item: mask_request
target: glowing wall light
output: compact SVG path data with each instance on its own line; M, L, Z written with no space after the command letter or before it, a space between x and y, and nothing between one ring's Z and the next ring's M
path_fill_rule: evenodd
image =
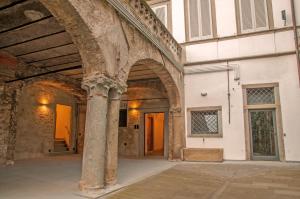
M50 103L50 95L46 93L40 93L40 94L37 101L38 101L37 114L40 115L45 115L49 114L50 110L48 106Z
M140 107L140 102L136 101L131 101L133 102L129 102L129 108L132 109L136 109Z
M44 105L48 105L49 104L49 100L48 96L40 96L38 100L39 104Z
M49 109L46 105L40 105L39 107L38 105L37 111L38 115L45 115L49 114L50 110Z

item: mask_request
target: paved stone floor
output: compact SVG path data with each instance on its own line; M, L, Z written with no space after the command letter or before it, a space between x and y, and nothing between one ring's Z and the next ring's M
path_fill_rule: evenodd
M0 199L81 199L83 198L78 196L78 183L80 179L81 167L81 157L77 155L60 156L18 161L17 160L14 166L0 167ZM121 158L119 162L119 174L118 179L120 186L127 185L158 173L175 165L176 163L165 161L167 160L155 159L127 159Z
M109 199L203 199L281 199L300 198L300 164L296 163L259 162L226 162L221 164L195 163L183 163L179 164L174 167L159 174L127 187L106 197Z

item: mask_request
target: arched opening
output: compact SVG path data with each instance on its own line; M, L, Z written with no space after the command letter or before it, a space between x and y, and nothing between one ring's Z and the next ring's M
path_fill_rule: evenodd
M81 56L78 49L73 42L69 34L48 9L43 6L39 1L33 0L26 1L6 1L0 4L1 27L0 32L0 62L1 66L0 77L0 84L3 85L3 90L8 100L7 106L11 106L9 127L6 133L8 137L7 150L7 154L4 159L12 161L16 159L23 159L35 157L42 157L54 152L72 152L77 151L77 120L75 116L78 104L84 103L85 93L80 87L81 78L83 77ZM56 128L62 133L71 135L66 136L60 146L54 147L55 136L54 132ZM58 105L65 105L68 109L68 116L63 114L58 107ZM28 136L26 139L16 139L22 135ZM66 117L70 117L68 122L62 122ZM33 142L32 147L25 146ZM44 139L41 142L34 139ZM26 135L32 133L32 136ZM61 134L56 137L62 137Z
M170 142L169 137L173 132L169 133L170 129L169 124L169 115L170 108L176 104L178 99L170 98L177 95L175 90L176 86L167 72L160 63L150 59L145 60L140 60L133 65L130 70L127 82L128 87L126 92L122 95L121 102L121 117L124 111L127 111L127 126L119 128L119 154L123 156L133 156L142 158L156 156L166 159L169 157L169 148ZM122 123L124 119L120 117ZM168 85L164 84L168 81Z
M162 171L167 168L173 163L168 162L167 159L173 159L175 150L174 139L180 139L181 135L175 135L182 131L174 130L174 122L180 123L182 117L175 121L172 107L176 106L181 99L175 98L171 99L169 97L178 96L178 90L172 78L162 63L149 59L146 60L140 60L133 65L128 73L127 86L127 91L123 93L120 99L118 138L118 147L119 165L118 172L114 163L108 164L106 173L109 177L106 182L110 185L110 180L113 179L122 184L127 183L128 177L123 175L124 169L133 176L139 178L146 174L155 171L158 165ZM114 147L108 146L108 150L114 150ZM112 154L108 154L109 160Z
M168 159L169 139L169 126L168 122L169 112L169 100L165 89L159 78L152 72L145 67L133 67L129 76L129 80L127 82L128 87L126 92L122 95L121 100L120 113L118 149L120 158L132 158L145 160L154 158L164 160Z
M65 194L72 198L73 194L69 187L77 187L80 176L80 156L73 154L82 153L85 116L86 92L80 88L83 74L81 56L70 35L51 13L38 0L18 1L12 1L8 0L0 3L0 98L1 119L0 124L0 154L1 174L7 174L6 178L2 175L0 184L5 184L5 189L1 191L1 196L8 198L18 197L39 198L41 194L45 196L52 192L57 196ZM56 131L59 127L68 137L61 137L64 143L56 143ZM68 116L59 115L58 105L68 106ZM28 190L21 194L13 191L17 185L20 190ZM50 181L54 182L55 186L49 187ZM1 181L8 178L10 181ZM66 119L70 119L67 124ZM62 125L57 124L62 121Z
M9 130L8 135L13 135L10 139L7 148L12 155L7 160L43 157L56 152L58 148L62 148L83 154L82 169L77 168L76 179L80 179L79 174L82 170L81 184L83 188L95 190L107 187L105 168L110 151L106 150L108 143L108 131L119 126L109 115L112 91L120 86L117 71L122 69L120 62L124 62L123 57L130 53L123 49L124 38L120 43L111 40L117 35L106 34L104 38L98 27L102 27L102 22L111 25L106 19L113 21L119 25L115 12L101 1L97 1L97 5L75 1L62 1L58 0L46 1L29 0L10 2L0 6L0 15L13 19L14 23L2 21L4 25L0 32L0 40L1 62L6 72L1 73L1 77L11 100L8 104L10 110L7 115ZM127 80L128 90L122 95L120 103L121 114L128 119L120 119L119 138L119 145L115 142L120 155L131 158L143 158L158 155L162 159L173 158L176 145L173 110L181 106L179 91L170 71L166 70L163 59L159 62L151 59L139 59L132 67ZM152 169L148 161L139 166L130 164L125 162L124 172L122 177L122 162L119 182L127 183L132 177L139 178ZM95 17L92 22L86 14L96 10ZM96 9L103 9L109 17L103 18L102 12ZM80 89L81 84L87 88L87 94ZM58 135L57 129L64 129L63 135ZM169 165L164 164L156 164L156 168ZM65 107L68 111L59 111L60 107ZM109 158L118 159L118 153ZM63 112L68 112L67 116L63 116ZM84 8L77 10L84 3ZM133 169L128 172L125 167ZM107 28L112 33L114 29ZM119 107L117 113L114 117L119 115ZM62 125L57 120L64 121Z

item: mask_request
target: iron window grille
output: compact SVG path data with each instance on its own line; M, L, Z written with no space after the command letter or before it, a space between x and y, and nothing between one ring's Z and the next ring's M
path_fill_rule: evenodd
M221 109L192 109L194 110L190 110L190 135L193 136L220 136L221 134Z
M275 104L275 100L274 89L273 87L267 87L265 88L250 88L246 89L247 99L247 104L250 105L267 104Z

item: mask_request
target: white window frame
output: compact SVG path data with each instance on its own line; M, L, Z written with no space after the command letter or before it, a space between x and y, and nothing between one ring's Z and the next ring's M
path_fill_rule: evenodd
M210 24L211 35L203 36L202 35L202 18L201 13L200 0L196 0L198 1L198 12L199 30L199 37L192 37L191 35L191 31L190 16L191 18L190 12L191 14L190 9L189 4L190 6L189 0L185 0L187 1L188 18L187 22L188 20L189 36L188 34L189 40L190 41L201 40L213 38L213 22L212 9L211 0L209 0L209 4Z
M187 111L187 123L188 137L199 137L197 138L202 137L200 138L207 137L214 137L221 138L223 137L222 122L222 106L212 106L208 107L200 107L188 108ZM214 134L207 133L199 134L192 134L191 129L191 112L195 112L196 111L200 111L198 112L205 111L217 111L218 113L218 133Z
M265 13L266 23L266 27L256 28L256 22L255 7L254 0L250 0L251 6L251 10L252 24L253 28L252 29L244 30L243 27L243 20L242 15L243 17L242 10L241 0L239 0L239 10L240 14L241 30L242 33L247 33L259 31L268 30L269 28L269 22L268 13L267 0L263 0L265 5L266 12Z
M151 7L155 14L156 12L155 10L160 8L164 8L165 12L165 20L166 21L162 22L165 26L167 29L169 25L168 22L168 16L169 18L168 14L169 15L168 11L168 7L167 3L162 3L164 4L156 5L151 6Z

